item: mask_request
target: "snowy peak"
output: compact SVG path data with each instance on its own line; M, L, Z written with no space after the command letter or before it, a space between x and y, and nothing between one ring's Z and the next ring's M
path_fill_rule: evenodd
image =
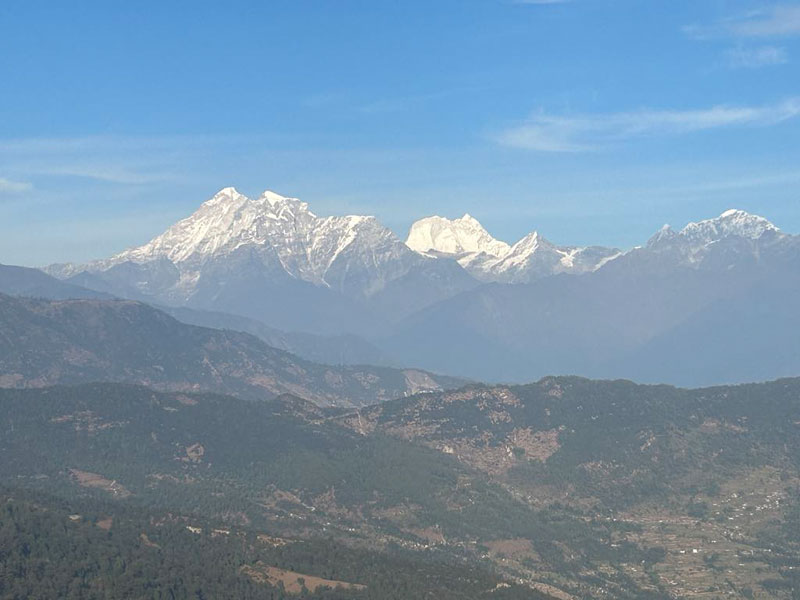
M222 189L201 205L195 213L171 226L167 231L142 246L124 251L110 259L111 264L126 261L141 262L165 258L173 262L180 262L194 255L205 255L213 253L225 244L233 230L238 229L242 209L250 203L250 199L239 193L233 186Z
M651 247L674 239L679 235L670 225L666 224L661 227L661 229L652 236L647 242L647 246Z
M240 198L244 198L244 196L238 192L235 187L225 187L212 196L210 199L203 203L204 205L213 206L234 202Z
M528 261L530 257L542 249L549 249L554 246L542 237L537 231L533 231L525 236L510 247L497 264L504 270L516 265L522 265Z
M776 226L766 219L760 216L751 214L743 210L731 209L725 211L718 217L690 223L678 232L666 225L658 232L652 236L648 242L648 247L676 241L699 247L713 243L729 237L738 237L756 240L768 232L780 233L780 231Z
M272 206L285 203L290 200L289 198L276 193L270 190L266 190L261 194L260 199L265 201Z
M144 245L121 253L111 259L89 266L94 270L104 270L124 262L143 264L166 260L172 263L180 273L181 285L191 290L207 267L240 261L249 262L273 278L287 275L293 279L339 290L357 288L356 294L378 293L386 283L429 261L411 250L392 232L373 217L356 215L319 217L309 210L308 204L296 198L286 197L268 189L255 199L248 198L232 188L224 188L200 206L196 211Z
M483 282L526 283L555 274L578 274L596 271L623 254L616 249L603 247L558 246L534 230L512 245L492 237L479 221L469 214L453 219L433 215L413 223L405 243L373 217L356 215L320 217L313 213L306 202L268 190L253 200L231 187L225 187L201 204L196 211L144 245L123 252L111 258L83 265L54 265L48 271L64 278L81 272L102 273L118 265L134 262L118 272L144 273L135 285L146 290L170 278L173 296L187 299L206 277L223 282L231 265L248 269L269 281L303 281L363 298L378 294L393 282L409 277L458 278L473 284L473 278ZM649 240L646 249L677 263L699 265L718 248L747 250L766 234L770 234L764 241L790 239L765 218L739 210L727 210L717 217L690 224L677 232L666 225ZM729 237L731 243L716 243Z
M494 273L494 280L512 283L527 283L546 276L562 273L580 274L594 271L621 255L616 248L557 246L542 236L537 231L533 231L514 244L506 255L485 266Z
M254 200L240 193L234 187L225 187L205 202L191 215L173 225L166 231L143 246L122 252L113 258L114 263L128 260L139 262L165 258L177 264L188 261L200 261L223 252L229 252L245 245L263 245L289 237L312 226L317 217L308 208L307 204L297 199L282 196L269 190Z
M509 253L510 255L517 254L526 254L537 251L541 247L550 246L554 245L541 236L538 231L535 230L521 239L512 246Z
M757 215L753 215L742 210L731 209L722 213L719 217L689 224L679 233L686 238L709 242L714 241L730 236L738 236L753 239L758 239L767 231L778 232L778 228L765 218Z
M427 217L415 222L411 227L405 244L414 251L424 254L431 254L458 257L468 254L477 254L484 253L490 256L499 257L508 252L509 245L492 237L476 219L467 213L456 219L449 219L438 216Z
M255 202L264 211L266 215L271 215L279 218L290 219L300 215L316 217L310 210L307 203L296 198L286 197L269 190L265 190Z
M453 258L476 279L483 281L514 283L526 283L542 277L559 273L581 273L595 270L620 253L615 249L597 248L559 247L547 240L537 231L531 232L512 245L493 238L469 213L460 218L453 220L437 216L428 217L413 223L405 245L419 253L438 258Z

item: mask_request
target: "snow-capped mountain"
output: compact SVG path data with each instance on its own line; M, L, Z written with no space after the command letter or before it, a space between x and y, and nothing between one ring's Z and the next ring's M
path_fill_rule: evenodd
M280 325L285 316L268 313L300 309L330 318L334 328L354 320L385 319L387 310L395 318L475 285L474 280L453 261L442 262L412 251L394 233L370 216L342 216L318 217L305 202L267 191L254 200L229 187L222 189L192 214L144 245L120 253L110 258L85 265L57 265L48 269L51 274L125 296L208 309L229 310L232 302L238 312ZM304 328L304 324L289 318L292 326Z
M436 216L426 217L412 224L405 244L414 251L429 257L451 259L455 260L475 278L484 281L494 280L487 265L508 254L510 246L506 243L492 237L475 218L466 213L463 217L452 219Z
M621 254L618 249L598 247L560 247L543 238L536 230L512 245L493 238L479 222L468 214L452 220L438 216L428 217L415 222L410 229L406 245L417 252L428 256L454 259L478 280L507 283L526 283L550 275L561 273L579 274L592 271Z
M544 277L532 285L486 285L450 298L401 323L391 341L395 353L416 357L428 369L489 379L525 381L556 372L604 378L627 378L645 381L697 385L787 376L800 372L800 337L796 335L797 303L800 298L800 236L784 233L762 217L735 210L674 230L665 226L645 245L628 250L599 268L579 276ZM554 251L534 233L518 244L519 255L542 259Z
M736 236L752 239L758 239L765 233L769 232L776 233L780 231L776 226L763 217L750 214L742 210L731 209L722 213L719 217L688 224L681 230L680 235L690 241L697 243L709 243L725 237Z
M665 262L665 266L683 265L698 268L713 267L725 262L731 265L742 264L746 261L758 260L762 253L772 251L776 245L794 244L793 236L788 236L768 220L760 216L751 214L741 210L731 209L714 218L689 223L679 231L675 231L668 225L664 226L648 240L647 245L637 251L647 256L658 257Z
M757 215L753 215L742 210L731 209L724 212L718 217L690 223L676 233L669 225L665 225L647 242L650 247L658 244L679 242L699 249L728 237L737 237L754 240L761 238L766 233L780 234L780 229L763 217Z
M471 215L452 220L433 216L414 223L405 243L371 216L316 216L304 202L267 191L253 200L228 187L148 243L93 264L52 266L48 271L84 288L165 305L247 316L278 329L319 334L354 334L366 337L396 364L417 365L431 370L480 378L524 381L555 372L696 384L736 381L745 371L759 376L786 376L794 358L783 371L769 365L770 343L776 339L785 356L800 356L794 328L783 325L794 318L800 291L800 236L786 234L762 217L735 210L676 229L665 226L645 244L623 252L604 247L558 247L535 231L511 245L492 237ZM706 377L704 347L717 338L719 358Z
M405 263L394 270L406 270L420 261L407 250L391 231L381 225L374 217L356 216L316 217L305 202L266 191L256 199L251 199L231 187L223 189L201 205L198 210L146 244L121 252L110 259L71 269L97 271L128 262L139 264L165 260L180 268L185 283L190 289L192 281L204 264L249 247L258 248L263 262L299 280L327 287L346 288L346 269L337 268L339 259L349 259L349 268L357 267L373 272L372 285L360 291L367 296L376 291L386 267L398 261Z
M559 273L580 274L594 271L622 254L618 249L595 246L587 247L556 246L535 231L523 238L513 245L507 254L486 264L485 268L493 275L493 280L508 283L527 283L545 276Z
M433 216L421 219L412 224L405 245L418 252L424 254L461 257L483 253L489 256L498 257L505 255L510 249L509 245L492 237L475 218L468 214L453 220L438 216Z

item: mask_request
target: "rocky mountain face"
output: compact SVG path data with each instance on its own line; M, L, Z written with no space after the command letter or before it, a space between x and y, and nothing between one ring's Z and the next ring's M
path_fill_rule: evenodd
M0 294L0 387L39 387L61 383L108 381L143 384L164 390L225 392L258 401L288 392L320 405L346 406L370 404L425 390L458 385L461 381L411 369L404 370L378 367L326 366L311 362L269 346L252 335L183 324L164 313L139 302L123 300L76 300L54 301L14 298Z

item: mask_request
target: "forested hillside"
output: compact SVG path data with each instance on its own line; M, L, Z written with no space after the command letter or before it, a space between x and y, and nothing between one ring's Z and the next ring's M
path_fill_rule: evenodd
M656 598L735 594L790 598L800 566L800 501L800 380L696 390L569 378L547 378L533 385L507 387L470 386L454 392L428 393L358 410L324 409L290 395L259 402L206 394L163 393L137 386L105 384L0 391L0 477L14 494L23 490L56 496L69 506L92 500L148 514L169 514L193 527L231 530L306 543L334 542L379 553L406 552L410 561L428 561L428 552L462 565L479 565L532 590L575 597ZM287 564L255 558L266 581ZM358 583L359 579L332 576L331 564L323 561L308 574ZM430 585L447 580L442 573L431 576Z
M620 570L637 582L679 595L723 597L732 589L738 596L753 593L758 597L795 597L800 566L800 528L796 527L800 500L800 379L786 379L769 383L687 390L665 386L644 386L625 381L594 381L578 378L550 377L526 386L470 386L457 391L419 395L338 417L356 431L388 435L432 448L488 475L491 480L536 507L560 508L589 522L600 520L630 526L624 534L612 533L608 552L619 554L628 542L648 548L652 566L629 564ZM594 550L585 547L569 555L572 562L590 564ZM536 568L536 559L528 549L515 557L519 568Z
M147 598L185 600L202 598L283 600L300 597L312 600L401 600L431 595L448 600L462 598L517 600L548 597L522 586L503 582L489 570L455 561L442 552L414 553L397 548L378 553L329 539L291 540L269 537L246 528L217 525L200 517L179 516L86 497L66 502L50 496L0 488L0 598Z
M460 380L413 369L361 366L330 366L314 363L268 345L254 336L234 331L212 329L185 324L145 304L121 300L75 300L51 301L0 295L0 387L38 387L60 383L77 383L91 381L112 381L143 384L166 390L223 392L258 400L289 392L322 405L359 406L422 391L458 386Z
M649 545L630 543L618 551L609 544L629 530L631 525L582 516L554 505L535 506L513 489L494 485L487 474L439 451L380 434L361 435L314 405L290 396L257 403L223 396L155 392L142 387L113 384L96 384L71 387L0 391L1 477L7 486L60 497L69 505L86 500L101 500L155 514L170 513L190 525L247 531L275 538L312 541L333 539L352 547L381 553L399 551L412 553L413 560L427 562L430 552L468 568L491 569L528 590L610 590L619 598L666 597L659 590L638 584L615 567L615 575L598 577L602 565L651 559L657 555ZM508 557L519 552L537 558L522 570ZM427 585L435 586L447 581L447 573L432 575Z

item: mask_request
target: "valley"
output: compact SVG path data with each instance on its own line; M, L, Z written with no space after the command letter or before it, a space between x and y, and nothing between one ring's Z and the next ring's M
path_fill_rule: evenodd
M690 390L568 378L548 378L535 384L511 387L469 386L458 391L427 393L349 412L344 408L323 408L286 396L256 402L220 396L155 392L138 386L98 384L0 392L3 463L1 477L22 493L50 494L68 503L95 502L157 514L165 512L185 523L189 534L216 539L255 534L279 549L333 539L356 551L361 548L393 560L396 552L420 562L430 553L456 563L482 565L499 573L504 587L555 597L673 598L748 595L790 598L800 557L795 525L798 513L800 381L792 379L757 385ZM284 563L256 562L227 574L267 584L276 582ZM315 569L287 569L313 578L330 579L330 563L321 560ZM371 597L368 589L349 588L347 597ZM143 531L150 543L161 543L149 526ZM340 576L332 579L362 584L363 579Z

